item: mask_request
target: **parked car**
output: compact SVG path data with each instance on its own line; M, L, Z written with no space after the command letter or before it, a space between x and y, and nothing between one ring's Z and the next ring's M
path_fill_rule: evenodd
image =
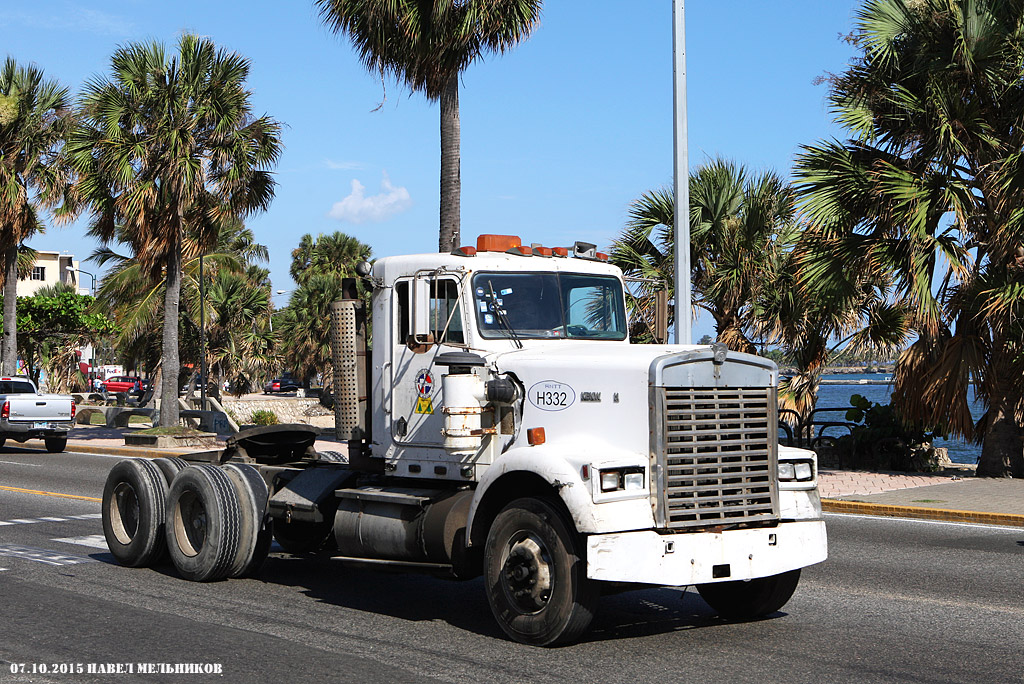
M142 394L144 392L142 379L137 377L129 376L112 376L102 383L99 390L111 393Z
M20 442L42 438L49 453L63 452L66 447L68 431L73 427L76 408L73 398L68 395L46 394L40 393L32 381L24 376L0 377L0 447L10 438Z
M293 378L287 377L281 377L269 381L263 386L263 394L270 394L286 392L294 392L299 389L300 383Z

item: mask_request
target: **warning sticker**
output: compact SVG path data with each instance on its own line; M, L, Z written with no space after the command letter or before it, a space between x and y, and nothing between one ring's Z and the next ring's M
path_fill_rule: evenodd
M434 414L431 396L434 382L432 374L429 369L423 368L417 374L415 380L415 386L418 397L414 411L417 414Z

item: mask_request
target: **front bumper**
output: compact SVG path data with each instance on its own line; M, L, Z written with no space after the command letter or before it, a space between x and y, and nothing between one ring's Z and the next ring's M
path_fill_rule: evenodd
M774 527L730 530L722 532L697 532L661 534L652 530L590 535L587 539L587 577L596 580L652 584L662 586L684 586L721 581L752 579L776 574L822 562L827 559L827 539L824 520L804 520L782 523Z

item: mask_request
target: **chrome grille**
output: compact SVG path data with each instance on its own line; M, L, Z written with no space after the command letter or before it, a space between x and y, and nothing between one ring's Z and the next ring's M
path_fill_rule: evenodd
M778 517L776 406L776 390L772 387L754 388L656 388L654 405L661 423L655 447L656 468L656 510L661 526L671 528L742 524L772 520Z

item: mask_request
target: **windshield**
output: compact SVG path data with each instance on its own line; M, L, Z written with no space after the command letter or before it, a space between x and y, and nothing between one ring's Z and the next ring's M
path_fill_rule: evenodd
M577 274L545 273L478 273L473 277L474 307L481 336L485 338L499 338L512 336L503 323L501 313L516 336L522 339L555 339L560 338L622 340L627 336L621 282L614 277Z

